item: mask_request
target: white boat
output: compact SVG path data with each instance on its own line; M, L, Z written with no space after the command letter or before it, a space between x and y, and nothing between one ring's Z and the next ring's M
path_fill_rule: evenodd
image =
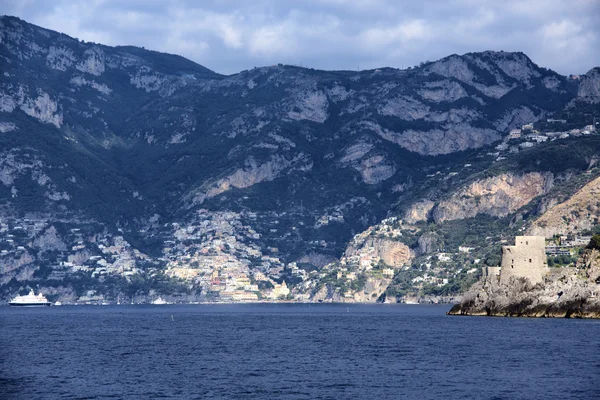
M162 297L159 297L153 301L152 304L157 305L161 305L168 304Z
M52 304L47 298L40 293L36 296L33 289L31 292L27 295L21 296L17 296L8 303L11 306L36 307L47 306L51 306Z

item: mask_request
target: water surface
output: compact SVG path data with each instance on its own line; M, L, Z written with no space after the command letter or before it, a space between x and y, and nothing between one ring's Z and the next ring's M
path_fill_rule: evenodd
M381 305L284 305L67 306L29 309L0 307L0 399L142 399L165 398L198 399L398 399L600 399L600 321L584 320L459 317L445 316L448 306Z

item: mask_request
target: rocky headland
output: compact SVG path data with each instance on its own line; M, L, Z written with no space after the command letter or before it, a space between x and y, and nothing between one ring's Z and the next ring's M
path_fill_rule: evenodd
M490 316L540 317L575 318L600 318L600 299L597 295L600 291L600 254L598 250L586 250L574 267L558 268L551 268L544 281L533 285L527 278L514 276L504 282L495 275L486 275L467 292L460 303L453 306L448 315Z

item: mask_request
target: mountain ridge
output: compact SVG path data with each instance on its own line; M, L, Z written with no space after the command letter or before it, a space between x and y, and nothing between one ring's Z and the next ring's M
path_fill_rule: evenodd
M130 285L133 277L163 273L182 269L210 271L209 265L235 265L239 274L254 276L258 271L276 282L291 278L291 265L302 264L306 271L323 267L322 260L340 259L354 236L385 218L404 213L414 203L463 187L479 173L497 168L492 146L505 141L509 130L565 113L576 124L596 112L599 78L593 69L590 75L575 80L537 66L524 53L487 52L453 55L406 70L385 68L362 71L323 71L284 65L255 68L225 77L182 57L129 46L112 47L82 42L11 17L0 17L0 116L2 160L0 164L0 196L9 233L24 215L36 215L46 228L40 231L32 226L20 246L7 246L0 262L2 281L18 288L19 267L30 280L34 273L55 277L56 264L67 263L91 269L78 273L67 265L65 274L84 275L103 270L103 275L121 277ZM67 246L48 251L36 238L50 228ZM198 276L192 285L205 295L211 285ZM457 170L463 171L441 179L436 172ZM72 234L71 229L88 230L85 235ZM117 253L104 254L105 248L120 248ZM96 266L97 256L107 265ZM394 258L378 251L387 261ZM391 248L389 243L370 240Z

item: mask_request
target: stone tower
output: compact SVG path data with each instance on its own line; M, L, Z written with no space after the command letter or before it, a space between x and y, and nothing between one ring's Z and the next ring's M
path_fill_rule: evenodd
M533 285L544 281L544 278L548 271L545 249L545 238L541 236L517 236L515 242L515 246L503 246L502 251L502 260L500 274L500 281L507 284L511 276L528 278Z

